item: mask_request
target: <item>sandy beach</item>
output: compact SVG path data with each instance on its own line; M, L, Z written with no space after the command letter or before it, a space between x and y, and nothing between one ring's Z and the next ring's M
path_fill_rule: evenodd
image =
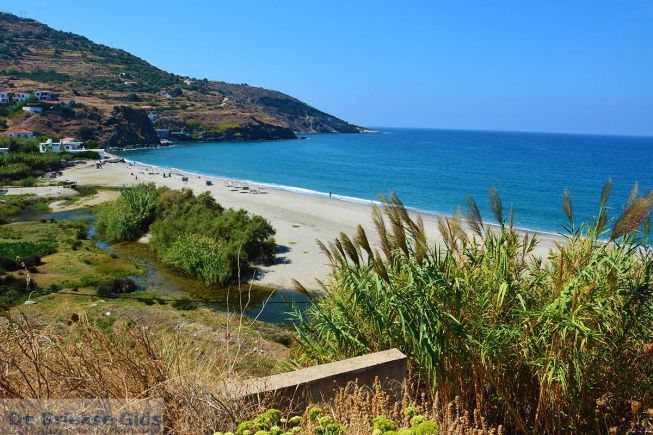
M267 218L276 230L275 238L279 247L276 264L261 269L256 279L257 284L277 288L292 288L292 280L296 279L309 289L318 288L316 279L325 279L330 271L326 259L317 246L316 239L326 242L338 236L342 232L352 235L359 224L363 226L371 241L377 241L370 214L372 206L316 196L305 195L266 187L259 193L250 193L246 190L232 189L225 185L226 179L195 175L174 171L172 177L163 178L163 169L119 162L115 163L106 163L98 170L93 163L64 170L62 180L75 181L79 185L90 185L110 187L123 187L145 182L152 182L159 186L165 186L175 189L190 188L197 193L209 191L219 203L226 207L240 208ZM423 215L426 228L432 243L440 243L440 238L437 227L437 216ZM538 233L540 243L536 252L543 256L559 237L544 233ZM212 187L206 184L207 180L213 181ZM188 181L182 181L182 176L188 177Z

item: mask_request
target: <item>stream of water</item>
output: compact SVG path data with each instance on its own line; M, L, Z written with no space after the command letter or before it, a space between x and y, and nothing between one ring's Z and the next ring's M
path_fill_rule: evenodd
M167 298L176 299L189 298L219 311L242 312L251 318L272 323L286 322L290 320L288 314L292 309L292 304L296 304L301 310L308 301L307 296L289 289L270 289L245 283L228 287L210 286L195 278L182 275L177 271L159 261L147 244L135 242L115 244L111 244L97 237L93 224L95 217L88 208L50 213L33 213L19 217L20 221L44 219L89 221L88 237L101 249L110 254L114 254L127 259L140 266L146 271L145 275L131 277L137 284L140 292L146 291Z

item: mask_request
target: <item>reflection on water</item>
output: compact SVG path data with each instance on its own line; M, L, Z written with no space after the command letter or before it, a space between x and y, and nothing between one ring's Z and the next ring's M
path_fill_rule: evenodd
M298 292L286 289L273 290L266 288L247 284L233 285L227 288L215 286L208 286L201 281L191 277L183 276L177 271L160 262L147 244L135 242L110 245L105 241L96 239L95 244L106 252L125 258L144 268L146 272L145 276L132 277L142 290L169 298L179 299L184 298L198 300L218 311L243 312L248 316L266 322L284 322L289 321L288 313L291 309L291 303L296 303L299 308L303 308L309 300L306 296ZM34 214L32 219L80 220L90 222L88 234L90 239L95 236L94 225L95 217L89 209L74 210L51 213Z

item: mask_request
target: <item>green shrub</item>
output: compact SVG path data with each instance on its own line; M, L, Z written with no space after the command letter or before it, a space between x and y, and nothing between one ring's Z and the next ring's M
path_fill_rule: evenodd
M18 185L22 187L32 187L36 185L36 178L30 176L22 179L18 181Z
M21 266L15 259L11 258L4 257L0 257L0 274L6 272L20 270Z
M4 155L0 156L0 180L5 180L12 181L24 179L30 177L37 177L46 172L58 170L61 168L61 159L59 155L52 153L43 154L28 152L11 152Z
M43 242L0 242L0 257L5 257L14 259L18 258L22 259L30 257L40 257L52 254L52 253L56 252L56 248L51 243Z
M209 237L193 234L183 234L173 243L162 251L160 255L163 262L176 267L191 275L201 279L208 284L222 284L228 282L232 277L232 269L231 265L233 261L229 258L229 254L219 242Z
M122 189L121 195L117 200L103 204L96 209L96 230L104 237L112 242L135 241L147 232L150 223L154 220L157 209L157 193L152 185L141 184L134 187Z
M223 283L238 278L238 271L244 274L251 272L254 263L259 262L269 264L274 258L276 245L273 237L274 231L268 221L259 216L253 216L242 210L225 209L207 192L195 197L189 189L181 191L168 191L161 194L160 199L161 216L150 226L151 239L150 244L160 258L166 262L210 283Z
M92 287L98 285L99 281L96 277L87 275L80 278L80 285L83 287Z

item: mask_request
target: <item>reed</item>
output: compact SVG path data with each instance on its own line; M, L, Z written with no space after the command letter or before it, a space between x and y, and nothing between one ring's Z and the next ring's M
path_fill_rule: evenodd
M383 199L384 207L372 210L380 244L372 247L362 227L352 239L344 234L322 247L333 269L329 280L324 283L325 296L313 300L312 307L304 312L296 311L296 332L306 362L325 362L396 347L409 356L414 392L437 393L444 403L459 397L468 409L476 409L489 420L519 432L609 432L611 427L638 421L647 408L652 408L653 374L653 253L647 248L652 194L640 195L636 187L618 218L610 218L606 204L612 187L608 181L601 194L597 216L592 223L574 222L571 196L565 191L562 207L568 219L565 238L544 259L533 255L538 238L520 234L512 228L513 211L507 224L502 203L496 188L490 190L490 206L499 227L486 225L475 202L468 198L468 216L439 219L442 244L430 245L420 217L411 215L395 195ZM642 405L633 409L633 399Z

